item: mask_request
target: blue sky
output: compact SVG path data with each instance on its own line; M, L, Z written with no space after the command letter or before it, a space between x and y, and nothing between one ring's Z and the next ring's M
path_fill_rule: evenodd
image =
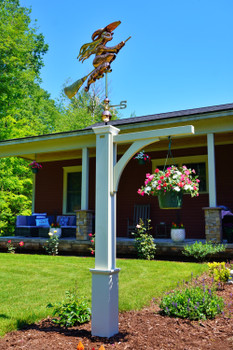
M63 84L70 78L72 82L88 74L92 69L93 55L82 64L76 58L82 45L91 41L91 36L94 31L114 21L121 20L121 24L115 31L114 38L109 45L115 45L131 35L132 37L118 54L116 59L112 64L112 73L109 74L111 104L117 104L123 100L128 100L127 109L121 111L121 117L130 117L132 113L139 116L192 108L229 103L233 103L233 0L158 0L138 1L133 0L99 1L89 0L85 1L73 0L20 0L21 5L32 8L32 20L37 19L38 32L42 33L45 37L45 41L49 44L49 50L44 59L45 67L41 70L42 87L49 92L54 99L59 97Z

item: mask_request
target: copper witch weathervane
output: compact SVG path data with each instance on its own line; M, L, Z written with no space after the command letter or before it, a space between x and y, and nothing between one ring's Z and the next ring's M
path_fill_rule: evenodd
M122 21L117 21L108 25L104 28L99 29L95 31L92 35L92 42L83 45L80 50L78 57L79 61L83 61L87 59L93 54L95 54L95 57L93 61L94 70L84 77L78 80L70 86L65 88L64 90L66 94L70 99L78 92L79 88L83 85L88 77L87 84L84 90L88 91L91 84L97 80L104 77L104 75L112 71L111 64L116 57L116 55L125 44L131 37L126 40L121 42L115 46L111 47L106 47L107 43L112 40L113 36L113 32ZM111 115L109 111L109 102L107 94L107 86L106 88L106 97L104 101L104 106L105 110L102 115L102 119L105 121L111 120Z

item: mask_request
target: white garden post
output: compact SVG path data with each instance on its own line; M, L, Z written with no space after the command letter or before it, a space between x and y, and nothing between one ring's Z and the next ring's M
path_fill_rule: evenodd
M92 277L92 336L110 337L118 333L118 277L119 269L116 268L116 234L115 230L116 224L116 194L111 193L111 189L113 184L113 167L116 161L116 146L113 142L113 138L121 130L109 125L93 128L96 135L96 210L95 263L95 269L91 269Z

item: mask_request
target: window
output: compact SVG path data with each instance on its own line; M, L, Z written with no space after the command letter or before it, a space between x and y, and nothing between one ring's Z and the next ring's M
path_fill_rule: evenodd
M63 181L63 214L71 214L75 213L75 210L80 210L81 208L81 196L82 174L82 170L81 166L74 166L72 167L64 167L63 169L64 171L63 176L64 174Z
M196 156L184 157L174 158L173 160L173 164L179 167L183 165L186 165L188 169L189 168L194 169L199 177L200 181L199 187L200 191L200 193L206 193L208 188L207 164L207 155L203 155L201 156ZM156 159L152 160L152 171L154 171L157 167L161 170L163 170L166 159L159 159L155 160Z

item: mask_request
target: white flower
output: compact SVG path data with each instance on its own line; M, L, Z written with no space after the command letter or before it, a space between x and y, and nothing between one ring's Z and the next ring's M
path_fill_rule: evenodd
M180 187L176 186L174 188L175 191L179 192L180 191Z
M157 181L153 181L152 184L152 188L156 188L158 183Z
M136 228L141 228L141 226L142 225L138 224L137 223Z
M184 190L192 190L192 186L187 184L184 186Z
M149 186L148 185L145 189L145 192L150 192L151 191L151 187Z
M52 234L54 233L50 232L47 234L51 237L54 235Z

